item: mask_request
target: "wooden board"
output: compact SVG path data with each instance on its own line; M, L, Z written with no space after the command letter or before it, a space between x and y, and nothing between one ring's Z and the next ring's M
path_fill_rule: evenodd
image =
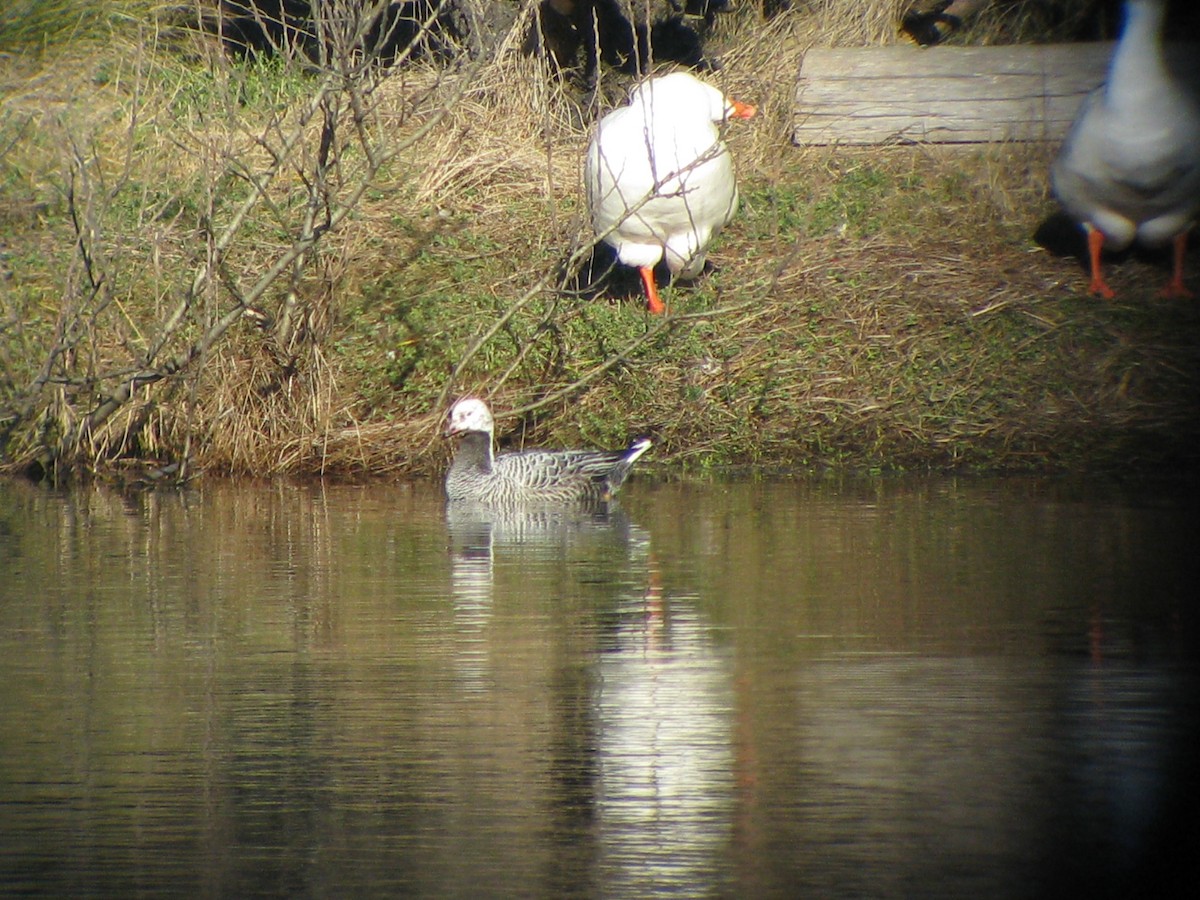
M922 48L905 45L863 48L809 49L803 59L796 97L794 139L797 144L867 144L919 142L964 143L1000 141L1062 140L1084 96L1103 81L1113 48L1111 43L1076 44Z

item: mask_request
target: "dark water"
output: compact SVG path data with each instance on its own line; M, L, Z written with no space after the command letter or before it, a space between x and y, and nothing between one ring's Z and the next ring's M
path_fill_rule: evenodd
M1199 875L1200 678L1196 498L1187 491L1120 491L1048 481L930 481L830 484L791 482L688 486L632 482L619 512L606 516L447 520L436 486L206 486L198 491L123 496L95 489L60 495L0 483L0 893L61 896L886 897L1190 896Z

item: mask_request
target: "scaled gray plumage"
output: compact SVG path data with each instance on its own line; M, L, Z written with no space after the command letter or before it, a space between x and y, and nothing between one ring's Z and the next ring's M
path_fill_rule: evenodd
M459 447L444 480L448 500L503 505L565 503L609 500L624 482L633 464L651 445L650 439L635 440L627 449L615 451L575 450L554 451L536 450L494 455L493 448L494 419L487 405L481 399L468 397L457 402L450 411L445 433L460 438Z

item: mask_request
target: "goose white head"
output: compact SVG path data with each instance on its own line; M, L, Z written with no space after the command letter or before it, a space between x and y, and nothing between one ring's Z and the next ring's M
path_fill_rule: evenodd
M631 101L651 110L653 115L690 116L702 111L712 122L720 122L730 118L752 118L757 112L756 107L726 97L721 91L686 72L677 72L653 78L643 83L632 91Z
M450 437L467 433L476 432L484 433L491 435L494 429L494 419L487 405L483 400L473 397L466 397L456 402L449 411L445 432L445 436Z

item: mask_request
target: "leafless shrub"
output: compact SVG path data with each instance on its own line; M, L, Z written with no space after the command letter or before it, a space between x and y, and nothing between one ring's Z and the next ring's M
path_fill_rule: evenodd
M380 67L364 47L363 36L387 5L383 0L367 5L336 0L315 23L322 53L317 67L284 51L270 77L257 78L216 55L209 56L207 78L167 70L149 33L126 71L119 134L97 135L108 123L89 123L72 104L26 112L54 137L61 159L60 192L74 238L74 251L67 262L56 319L39 367L24 385L13 384L3 417L9 459L57 478L70 470L122 455L154 456L170 442L183 459L179 477L186 477L191 443L197 433L215 434L213 405L197 395L214 381L203 374L231 365L219 351L231 340L259 345L256 367L217 381L230 398L265 397L263 413L321 366L321 343L334 316L330 297L346 261L338 233L382 175L418 149L475 84L485 56L429 70L430 77L397 90L400 69ZM292 404L278 418L241 415L239 421L297 425L293 416L306 404ZM137 217L144 245L123 247L129 216ZM180 401L187 414L183 419L164 415L164 403ZM310 405L308 435L329 414ZM177 75L176 90L161 91L161 81ZM276 96L246 97L251 90L278 92ZM236 389L246 378L254 387L248 392ZM135 295L153 290L153 304ZM171 282L183 269L187 280Z

